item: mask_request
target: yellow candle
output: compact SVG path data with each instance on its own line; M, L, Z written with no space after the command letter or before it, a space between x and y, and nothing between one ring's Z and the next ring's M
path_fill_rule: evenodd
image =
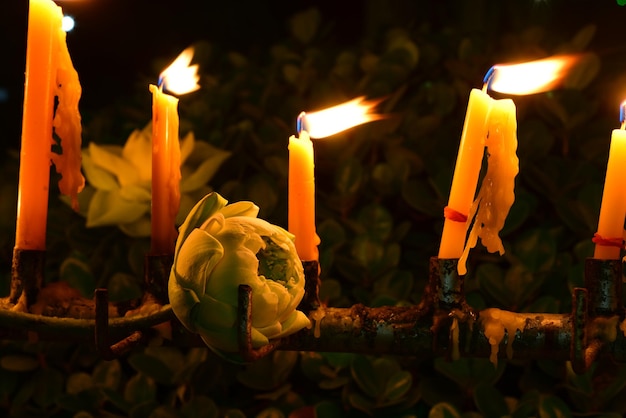
M487 93L477 89L473 89L470 95L455 168L448 204L448 213L453 213L446 216L438 256L440 258L460 258L464 250L467 228L466 221L470 208L473 202L484 153L485 141L488 127L487 120L493 100Z
M514 102L510 99L492 100L487 122L488 132L485 142L488 156L486 172L476 198L471 207L468 217L472 227L469 232L463 253L458 263L458 272L462 275L467 273L466 262L470 249L475 247L479 237L486 250L492 253L497 252L503 255L505 250L499 235L505 223L506 219L515 197L514 191L515 179L519 171L519 161L516 154L517 146L517 132L516 109Z
M28 22L24 99L20 161L16 231L16 249L45 250L45 244L49 187L49 173L51 161L52 127L57 58L57 48L58 32L61 28L62 16L61 9L50 0L30 0Z
M157 255L173 254L177 233L175 226L175 219L180 203L180 159L179 128L179 119L177 111L178 99L163 92L161 88L151 84L149 88L153 95L152 126L152 170L151 235L151 254Z
M598 225L597 235L594 240L596 244L593 258L600 259L620 259L620 245L622 241L626 208L626 200L624 194L624 180L626 173L626 130L618 129L612 131L610 148ZM615 242L615 245L606 245L611 241Z
M316 233L315 220L315 194L313 145L307 132L303 130L298 137L293 136L289 137L289 173L288 196L288 230L295 235L295 245L300 259L304 261L318 261L318 245L320 240Z

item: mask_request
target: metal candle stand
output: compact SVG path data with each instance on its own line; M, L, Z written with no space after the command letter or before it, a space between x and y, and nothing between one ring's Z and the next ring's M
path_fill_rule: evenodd
M574 371L582 373L603 354L617 361L626 361L626 324L622 299L622 260L587 259L585 267L585 288L574 288L572 295L572 310L570 314L516 313L492 308L476 311L465 301L464 278L457 273L457 259L441 259L434 257L430 259L429 280L421 302L413 306L367 307L359 303L348 308L326 307L319 299L319 264L315 261L303 261L305 276L305 294L298 308L309 316L312 326L286 337L274 340L264 347L253 349L251 341L252 315L252 289L244 285L239 286L237 327L241 357L247 361L255 361L277 350L285 350L402 355L441 355L449 358L474 357L571 360ZM168 322L177 327L178 323L167 300L167 282L172 262L172 256L147 255L145 265L145 291L143 299L127 305L109 303L107 289L97 289L93 298L79 301L86 306L92 304L93 314L90 319L45 316L28 312L41 289L45 251L15 251L13 263L11 293L0 310L0 335L5 338L20 338L34 331L43 339L92 339L101 358L116 358L144 341L146 333L151 327ZM498 340L488 336L487 328L499 327L503 337ZM110 311L117 311L120 317L110 318Z
M585 288L574 288L572 312L568 314L520 313L490 309L475 311L465 301L463 277L457 275L457 259L440 259L433 257L430 261L429 281L422 300L418 305L406 307L384 307L370 308L359 304L348 308L323 307L317 296L318 268L305 268L307 285L306 306L319 306L307 312L313 326L273 342L259 350L253 350L250 344L251 310L251 290L246 286L240 286L238 327L241 354L244 359L255 360L277 349L286 350L403 355L437 354L453 359L460 357L492 357L496 351L498 358L571 360L574 371L583 373L602 353L618 361L626 361L626 338L623 331L624 311L621 300L622 284L622 260L608 260L586 259ZM491 341L486 335L486 323L503 328L504 336L500 341ZM505 322L524 325L512 329ZM503 320L488 321L495 314Z

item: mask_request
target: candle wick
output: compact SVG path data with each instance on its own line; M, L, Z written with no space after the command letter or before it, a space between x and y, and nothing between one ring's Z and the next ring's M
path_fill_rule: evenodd
M620 111L619 118L621 125L621 129L624 130L626 129L626 100L622 102L620 106Z
M306 130L306 123L305 119L307 114L303 111L298 115L296 123L296 129L298 134L299 134L304 130Z
M483 92L487 93L488 88L489 90L494 77L495 71L495 66L492 66L487 72L484 77L483 80Z

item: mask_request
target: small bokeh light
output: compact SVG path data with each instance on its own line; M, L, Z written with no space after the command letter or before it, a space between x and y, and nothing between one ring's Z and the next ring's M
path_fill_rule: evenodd
M0 87L0 103L2 103L7 102L9 98L9 94L7 89L3 87Z
M74 28L75 24L73 17L69 16L63 16L62 23L62 27L63 31L68 32L69 32Z

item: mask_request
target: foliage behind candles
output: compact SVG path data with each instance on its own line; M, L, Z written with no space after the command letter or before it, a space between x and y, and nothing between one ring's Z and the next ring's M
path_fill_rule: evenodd
M593 50L595 27L589 26L550 31L550 26L532 26L520 17L558 6L520 2L474 2L449 12L450 1L413 13L410 25L395 25L387 2L369 1L368 27L358 44L337 48L334 35L342 23L312 11L294 17L291 36L258 52L227 50L217 38L195 44L202 74L202 90L180 99L181 135L191 131L214 146L233 153L211 180L211 187L232 202L250 199L261 208L259 216L278 225L287 226L287 137L294 133L294 120L301 110L321 108L358 96L387 97L380 110L392 118L350 130L332 141L316 141L317 229L320 236L321 300L338 307L361 303L374 306L418 303L426 283L429 257L436 254L467 98L491 64L549 56L555 53ZM248 366L232 366L205 349L173 344L156 335L150 345L112 362L100 361L88 345L8 342L0 346L0 407L16 416L197 416L294 416L357 417L368 416L494 416L573 415L593 412L607 416L623 416L626 368L603 361L579 377L562 361L499 361L497 369L486 359L463 359L453 362L433 358L377 357L349 354L279 352ZM527 312L568 312L571 303L570 288L582 285L584 258L592 255L611 129L617 127L618 80L620 56L605 55L598 75L598 56L586 62L568 89L517 99L520 172L516 184L516 198L502 233L506 257L490 254L478 246L468 260L467 299L474 308L494 307ZM113 226L86 229L85 219L51 198L46 281L66 280L88 296L96 286L108 286L111 300L126 300L138 296L147 239L129 237ZM135 96L84 113L84 142L122 145L131 132L144 126L151 105L144 88L172 57L164 56L154 63L154 72L138 82ZM13 241L7 221L16 189L4 184L0 187L1 233L4 288L8 290L8 262ZM14 165L1 168L11 176ZM412 2L401 2L410 11Z

